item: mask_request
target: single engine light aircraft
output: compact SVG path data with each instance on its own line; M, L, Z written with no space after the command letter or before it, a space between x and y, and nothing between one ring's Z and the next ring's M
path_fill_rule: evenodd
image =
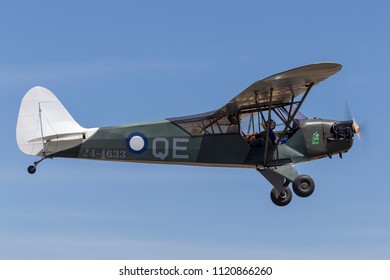
M352 147L354 134L359 134L359 127L354 120L343 121L316 119L308 119L299 111L312 87L339 71L342 66L336 63L317 63L286 71L255 82L219 109L201 114L165 119L156 121L97 128L84 128L78 124L52 92L41 86L34 87L27 92L21 103L16 130L17 143L22 153L42 157L27 169L32 174L36 172L37 165L43 160L56 157L101 160L192 165L199 166L240 167L254 168L264 176L273 186L270 197L277 206L286 206L292 199L291 183L295 194L300 197L308 197L313 193L315 185L313 179L307 175L298 175L295 164L307 161L344 153Z

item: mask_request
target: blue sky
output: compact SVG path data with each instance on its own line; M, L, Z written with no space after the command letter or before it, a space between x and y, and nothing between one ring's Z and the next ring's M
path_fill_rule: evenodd
M386 143L390 136L386 115L388 111L390 81L388 28L390 24L388 1L231 1L168 1L100 1L66 2L42 1L6 1L0 11L0 105L2 134L1 143L3 159L0 163L0 259L390 259L390 208L388 193L389 152ZM15 140L15 129L20 102L24 94L34 85L42 85L52 90L82 126L93 127L144 121L205 112L218 108L255 81L294 67L322 61L333 61L343 64L342 71L313 88L301 110L308 116L335 119L347 119L345 105L347 101L362 128L363 143L357 142L343 158L324 159L298 165L298 173L311 175L316 183L316 192L308 199L294 197L290 205L281 209L273 205L269 197L271 186L256 170L102 162L62 159L47 160L40 165L37 173L31 177L25 170L36 158L20 153Z

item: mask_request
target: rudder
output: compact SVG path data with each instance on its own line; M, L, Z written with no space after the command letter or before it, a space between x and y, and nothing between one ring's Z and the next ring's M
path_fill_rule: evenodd
M63 150L71 148L81 143L85 137L86 129L80 126L73 118L62 104L52 92L44 87L36 86L31 89L27 92L22 100L20 107L16 129L16 138L19 149L23 152L30 155L46 156Z

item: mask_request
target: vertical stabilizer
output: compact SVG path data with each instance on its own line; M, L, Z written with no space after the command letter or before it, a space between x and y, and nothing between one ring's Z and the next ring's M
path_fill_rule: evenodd
M22 100L19 112L16 130L16 135L17 143L21 151L27 154L44 156L66 149L73 147L81 143L85 136L86 129L80 126L73 118L62 104L52 92L44 87L36 86L28 91Z

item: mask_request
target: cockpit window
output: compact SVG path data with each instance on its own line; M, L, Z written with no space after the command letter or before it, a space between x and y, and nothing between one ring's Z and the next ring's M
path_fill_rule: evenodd
M236 113L232 113L228 114L224 113L217 113L217 111L208 112L203 114L168 119L189 133L194 136L199 136L213 134L234 134L241 133L245 135L257 132L261 132L263 130L261 123L268 118L268 110L262 111L243 111ZM295 106L285 106L283 107L277 107L272 109L271 117L276 123L275 131L282 132L286 125L289 118L296 109ZM297 112L294 119L290 124L287 133L295 130L300 124L300 120L307 119L305 115L299 112Z
M168 119L192 135L197 136L211 134L220 134L235 133L239 133L239 121L237 116L233 114L227 115L214 115L212 111L208 113L180 118Z
M240 116L241 122L240 126L242 133L248 135L254 133L263 131L264 129L261 123L266 121L268 118L268 110L261 111L243 112ZM284 130L288 122L290 116L295 112L296 108L295 106L285 106L283 107L279 107L273 108L271 114L271 118L276 124L274 131L277 133L282 133ZM294 119L289 125L286 132L287 135L292 135L297 129L300 125L301 121L308 118L302 113L298 111L295 115Z

